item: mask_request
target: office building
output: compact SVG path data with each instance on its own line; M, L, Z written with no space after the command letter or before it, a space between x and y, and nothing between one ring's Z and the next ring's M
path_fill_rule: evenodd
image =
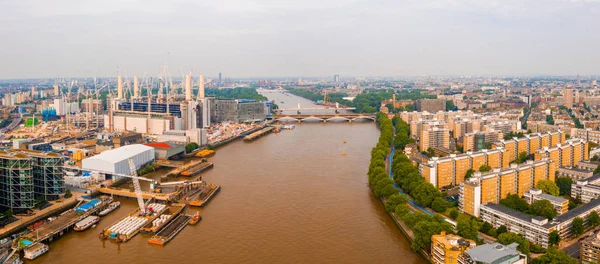
M12 150L10 151L0 151L0 206L12 209L15 212L22 212L35 206L35 201L42 199L48 201L56 200L65 194L64 177L63 167L65 159L60 154L23 150Z
M417 111L424 112L422 111L432 112L445 111L446 107L446 100L442 99L421 99L415 101L415 107Z
M554 206L556 211L558 215L562 215L568 211L569 200L559 197L543 193L542 190L533 188L527 191L522 197L531 205L533 202L541 200L546 200L550 202Z
M537 161L529 161L523 164L511 164L510 168L496 169L488 173L475 172L473 176L460 185L459 198L459 207L460 211L473 216L479 217L481 205L488 203L499 203L500 200L505 198L510 194L515 194L522 196L536 185L541 180L554 180L554 174L552 161L548 159Z
M476 244L474 240L465 239L459 236L451 234L446 234L444 230L440 235L433 235L431 239L431 264L454 264L465 263L460 261L464 256L465 251L475 248Z
M334 83L339 83L340 81L340 76L336 74L335 76L334 74L334 79L333 77Z
M194 142L201 146L206 146L208 143L207 129L194 128L196 129L184 130L174 130L164 131L162 135L158 136L158 141L165 141L172 142L180 144L186 144Z
M470 264L474 263L479 264L527 264L527 256L517 250L518 244L516 243L512 243L506 246L502 244L494 242L494 243L481 245L474 248L466 251L464 255L464 263Z

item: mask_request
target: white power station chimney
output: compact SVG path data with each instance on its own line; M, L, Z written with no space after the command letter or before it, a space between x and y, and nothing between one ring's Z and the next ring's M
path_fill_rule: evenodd
M191 75L186 75L185 84L185 100L187 101L191 101L192 99L191 81Z
M139 97L139 83L138 76L134 76L134 97L137 98Z
M199 87L198 98L200 99L204 99L205 97L205 86L204 79L203 75L200 75L199 80Z
M123 97L123 80L121 75L119 75L118 78L118 94L117 98L120 99L124 98Z

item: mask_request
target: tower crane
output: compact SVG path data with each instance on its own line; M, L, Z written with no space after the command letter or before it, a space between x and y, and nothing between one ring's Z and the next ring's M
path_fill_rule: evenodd
M140 214L144 214L145 212L145 206L140 185L136 167L132 158L129 158L128 160L130 171L132 181L137 199L138 205L140 210Z

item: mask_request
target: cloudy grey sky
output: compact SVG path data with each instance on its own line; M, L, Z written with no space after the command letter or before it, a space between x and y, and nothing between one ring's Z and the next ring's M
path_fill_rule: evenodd
M213 77L219 72L232 77L280 76L328 76L336 73L347 76L470 75L519 75L542 74L553 75L600 74L600 0L293 0L16 0L0 0L0 78L115 76L118 66L129 75L156 74L167 59L173 75L180 76L180 69Z

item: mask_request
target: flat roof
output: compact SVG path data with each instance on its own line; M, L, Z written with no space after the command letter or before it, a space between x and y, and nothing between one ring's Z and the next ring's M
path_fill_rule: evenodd
M545 193L541 193L543 194L537 195L540 197L547 200L553 201L558 203L562 203L568 201L568 200L561 197L559 197L551 195Z
M569 220L581 214L590 210L595 207L600 206L600 199L593 199L588 203L584 204L581 206L570 210L564 214L558 216L554 218L552 222L561 222Z
M484 204L484 206L494 210L499 211L503 213L519 219L523 221L530 222L534 218L529 215L504 206L499 204L491 203L487 202L489 203Z

